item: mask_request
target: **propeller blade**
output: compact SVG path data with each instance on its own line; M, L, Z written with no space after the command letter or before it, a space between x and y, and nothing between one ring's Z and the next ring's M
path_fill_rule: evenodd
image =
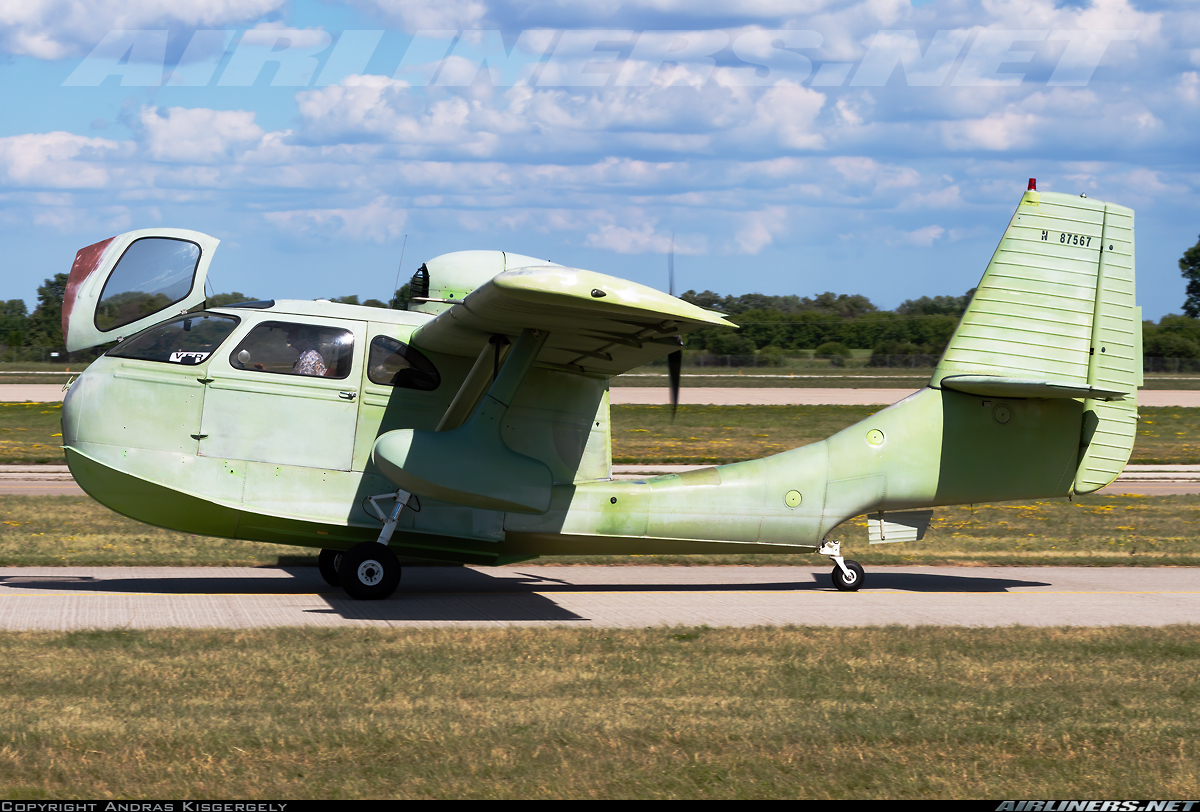
M670 394L670 399L672 410L672 421L674 420L678 405L680 386L682 359L683 357L682 350L676 350L668 355L668 367Z
M674 234L672 231L668 259L669 293L671 296L675 296L674 273Z
M672 412L672 422L674 421L678 405L681 378L682 356L682 350L677 350L668 355L668 366L670 397ZM675 297L674 272L674 234L672 230L668 259L669 294Z

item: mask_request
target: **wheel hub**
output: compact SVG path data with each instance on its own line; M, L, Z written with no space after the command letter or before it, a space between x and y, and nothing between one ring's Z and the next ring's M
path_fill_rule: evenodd
M373 586L379 583L383 577L383 567L376 561L372 560L368 560L359 565L357 574L360 582L367 586Z

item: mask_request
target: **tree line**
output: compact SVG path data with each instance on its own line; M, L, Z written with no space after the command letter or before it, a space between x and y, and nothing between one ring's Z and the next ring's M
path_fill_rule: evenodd
M760 294L722 295L709 290L684 292L682 300L721 313L741 328L736 331L713 327L701 329L687 337L687 349L719 356L786 355L796 351L812 351L828 357L848 356L851 350L871 350L874 355L941 355L974 294L974 288L959 296L927 296L906 300L893 310L881 310L864 295L827 292L810 296ZM37 289L37 304L30 313L23 299L0 300L0 344L10 347L62 348L61 312L68 276L60 272ZM1157 321L1143 321L1144 356L1200 360L1200 242L1180 259L1180 267L1189 284L1183 315L1170 314ZM383 308L406 309L412 295L407 283L387 302L372 297L361 301L357 295L330 297L329 301ZM215 294L207 299L207 306L215 307L254 299L239 292Z
M907 300L893 310L881 310L862 294L851 295L828 292L809 297L750 294L723 297L711 291L687 291L680 298L695 305L721 313L741 328L736 332L714 327L702 329L688 336L687 349L706 351L714 355L748 355L759 353L782 355L798 350L816 350L819 355L847 355L852 349L869 349L884 355L936 355L942 352L974 293L972 289L961 296L928 296Z
M58 273L37 289L37 306L30 312L24 299L0 300L0 344L9 347L39 347L61 349L64 344L61 326L62 306L69 274ZM408 285L404 285L389 304L372 297L360 302L357 295L331 297L330 301L348 304L385 308L394 307L405 309L409 300ZM254 298L238 292L216 294L207 298L206 307L215 307L254 300Z

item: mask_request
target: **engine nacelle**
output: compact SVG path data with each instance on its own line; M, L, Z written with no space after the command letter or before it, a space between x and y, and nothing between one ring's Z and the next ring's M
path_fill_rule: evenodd
M505 271L528 267L557 265L557 263L509 252L489 250L470 250L443 254L424 263L413 276L410 282L410 294L414 299L461 300L478 287ZM448 308L449 304L433 301L410 301L408 310L436 315Z

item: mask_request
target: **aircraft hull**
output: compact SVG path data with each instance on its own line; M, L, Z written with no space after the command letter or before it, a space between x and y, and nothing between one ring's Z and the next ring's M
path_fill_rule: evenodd
M509 563L540 555L605 554L696 554L810 552L843 522L864 514L974 502L1066 496L1070 492L1078 459L1083 403L1077 400L998 399L927 388L826 440L762 459L635 481L602 480L554 486L550 509L539 515L473 509L427 499L419 511L406 510L391 544L399 556L482 564ZM341 550L378 536L379 523L362 515L361 497L389 490L380 475L231 460L79 440L69 426L76 415L69 401L64 411L67 461L81 488L114 510L147 523L191 533Z

